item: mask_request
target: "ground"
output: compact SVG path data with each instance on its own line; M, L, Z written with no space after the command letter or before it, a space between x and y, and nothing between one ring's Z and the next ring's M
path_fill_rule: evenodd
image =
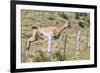
M46 11L42 11L26 10L22 10L21 13L21 24L22 28L21 33L22 36L21 37L22 41L21 39L21 61L24 62L43 62L48 61L47 43L47 38L43 39L39 39L39 40L32 43L29 51L27 51L25 50L26 44L26 40L30 37L32 36L32 26L41 27L52 26L56 25L63 24L68 20L70 21L72 25L71 24L72 28L70 29L65 29L61 34L59 38L55 40L53 38L52 43L52 54L51 61L65 61L63 60L67 61L82 60L86 60L90 59L90 49L88 45L89 45L90 37L89 31L90 29L90 17L89 13L83 13L67 12L58 12L50 11L52 12ZM77 41L77 26L80 33L80 50L77 50L77 44L76 45ZM77 51L78 51L79 54L76 54Z

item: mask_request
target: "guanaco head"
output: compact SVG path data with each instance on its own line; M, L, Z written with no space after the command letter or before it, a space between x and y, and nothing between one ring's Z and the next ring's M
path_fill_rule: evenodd
M65 29L67 26L67 28L71 28L70 23L71 22L67 21L66 22L64 25Z

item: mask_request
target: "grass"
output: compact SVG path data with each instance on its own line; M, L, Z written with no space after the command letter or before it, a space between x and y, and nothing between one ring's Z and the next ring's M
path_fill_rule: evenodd
M27 53L25 53L25 45L26 41L24 41L32 35L32 26L43 27L54 25L61 24L63 24L67 21L65 20L70 20L72 28L70 29L65 29L61 34L59 38L55 40L53 38L52 43L52 52L51 61L67 61L82 60L86 60L90 59L90 48L86 47L86 42L87 32L88 34L90 29L89 24L90 26L89 21L89 14L87 13L83 13L67 12L56 12L42 11L26 10L22 10L21 13L21 25L22 29L21 33L22 37L21 54L22 62L44 62L48 61L47 44L47 39L41 39L32 43L30 51ZM80 48L79 53L80 54L76 55L76 34L77 36L76 28L79 27L81 28L79 29L81 34L80 35ZM65 41L65 36L67 35L66 44ZM89 37L90 35L87 37L90 39Z

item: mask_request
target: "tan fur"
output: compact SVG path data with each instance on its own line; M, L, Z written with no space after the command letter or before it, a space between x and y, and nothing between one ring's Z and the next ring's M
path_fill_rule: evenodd
M27 44L27 48L25 48L29 50L30 46L30 43L34 41L38 40L38 39L43 37L43 34L41 33L46 32L50 34L51 34L52 37L58 38L61 33L61 31L65 29L66 27L63 25L59 25L59 24L55 26L53 26L43 27L35 29L33 32L33 33L32 37L28 39Z

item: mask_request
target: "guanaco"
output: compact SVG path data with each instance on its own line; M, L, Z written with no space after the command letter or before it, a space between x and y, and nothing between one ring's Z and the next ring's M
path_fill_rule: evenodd
M55 38L55 39L59 38L60 35L62 31L66 28L70 28L70 25L68 21L66 23L62 25L60 24L53 26L41 27L42 28L38 27L40 28L34 27L31 28L34 29L34 30L31 37L27 40L27 42L26 49L29 50L30 48L31 41L32 42L33 42L43 37L44 35L45 37L45 32L47 34L47 32L50 36ZM47 36L47 37L48 37L49 36Z

